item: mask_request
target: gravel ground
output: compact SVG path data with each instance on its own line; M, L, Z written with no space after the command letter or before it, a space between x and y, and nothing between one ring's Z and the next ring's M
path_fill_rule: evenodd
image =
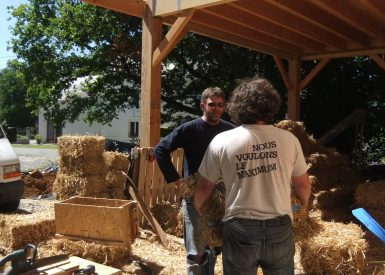
M24 172L28 172L36 169L41 170L45 170L49 168L57 165L57 158L40 157L30 156L19 156L19 158L21 166L21 171Z

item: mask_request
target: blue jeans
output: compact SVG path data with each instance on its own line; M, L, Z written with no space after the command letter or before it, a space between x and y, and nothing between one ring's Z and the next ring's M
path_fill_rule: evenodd
M255 275L257 266L261 267L264 275L288 275L294 274L294 254L295 250L291 218L287 215L264 221L263 220L245 219L235 218L228 221L224 222L223 241L223 267L224 275L231 275L235 274L246 275Z
M187 257L186 261L187 265L187 275L214 275L214 269L216 256L213 250L208 249L207 242L207 235L204 231L204 222L195 208L193 204L193 198L187 199L182 199L182 205L184 224L184 238L185 248L187 253ZM204 255L202 262L198 263L192 261L191 257L196 255Z

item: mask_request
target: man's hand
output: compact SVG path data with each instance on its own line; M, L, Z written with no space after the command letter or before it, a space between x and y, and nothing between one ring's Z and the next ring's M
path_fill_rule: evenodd
M194 195L194 206L197 211L201 216L202 214L202 209L203 205L210 196L212 193L214 189L214 184L203 177L199 176Z
M178 193L181 197L183 197L187 194L185 194L186 190L186 183L184 179L183 178L179 178L179 179L173 182L175 184L175 188Z

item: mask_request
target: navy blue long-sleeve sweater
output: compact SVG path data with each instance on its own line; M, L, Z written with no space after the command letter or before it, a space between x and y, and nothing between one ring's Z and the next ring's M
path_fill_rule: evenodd
M168 135L160 141L160 142L154 149L154 153L155 157L167 183L173 182L180 178L180 177L171 161L171 153L178 148L183 148L184 150L183 176L193 175L199 168L201 161L210 142L217 134L227 130L233 129L235 126L227 121L222 120L216 125L207 124L202 118L199 118L182 124L176 128Z

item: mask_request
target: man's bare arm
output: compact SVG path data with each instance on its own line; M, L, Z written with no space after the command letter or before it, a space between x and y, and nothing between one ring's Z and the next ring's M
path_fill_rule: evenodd
M302 175L297 177L292 177L292 185L293 183L295 193L301 201L303 207L307 207L311 193L311 185L309 177L310 176L306 173Z
M212 193L214 189L214 183L213 183L209 181L205 178L200 175L199 174L197 183L194 194L194 206L198 212L198 213L202 214L201 209L204 203L205 203Z

